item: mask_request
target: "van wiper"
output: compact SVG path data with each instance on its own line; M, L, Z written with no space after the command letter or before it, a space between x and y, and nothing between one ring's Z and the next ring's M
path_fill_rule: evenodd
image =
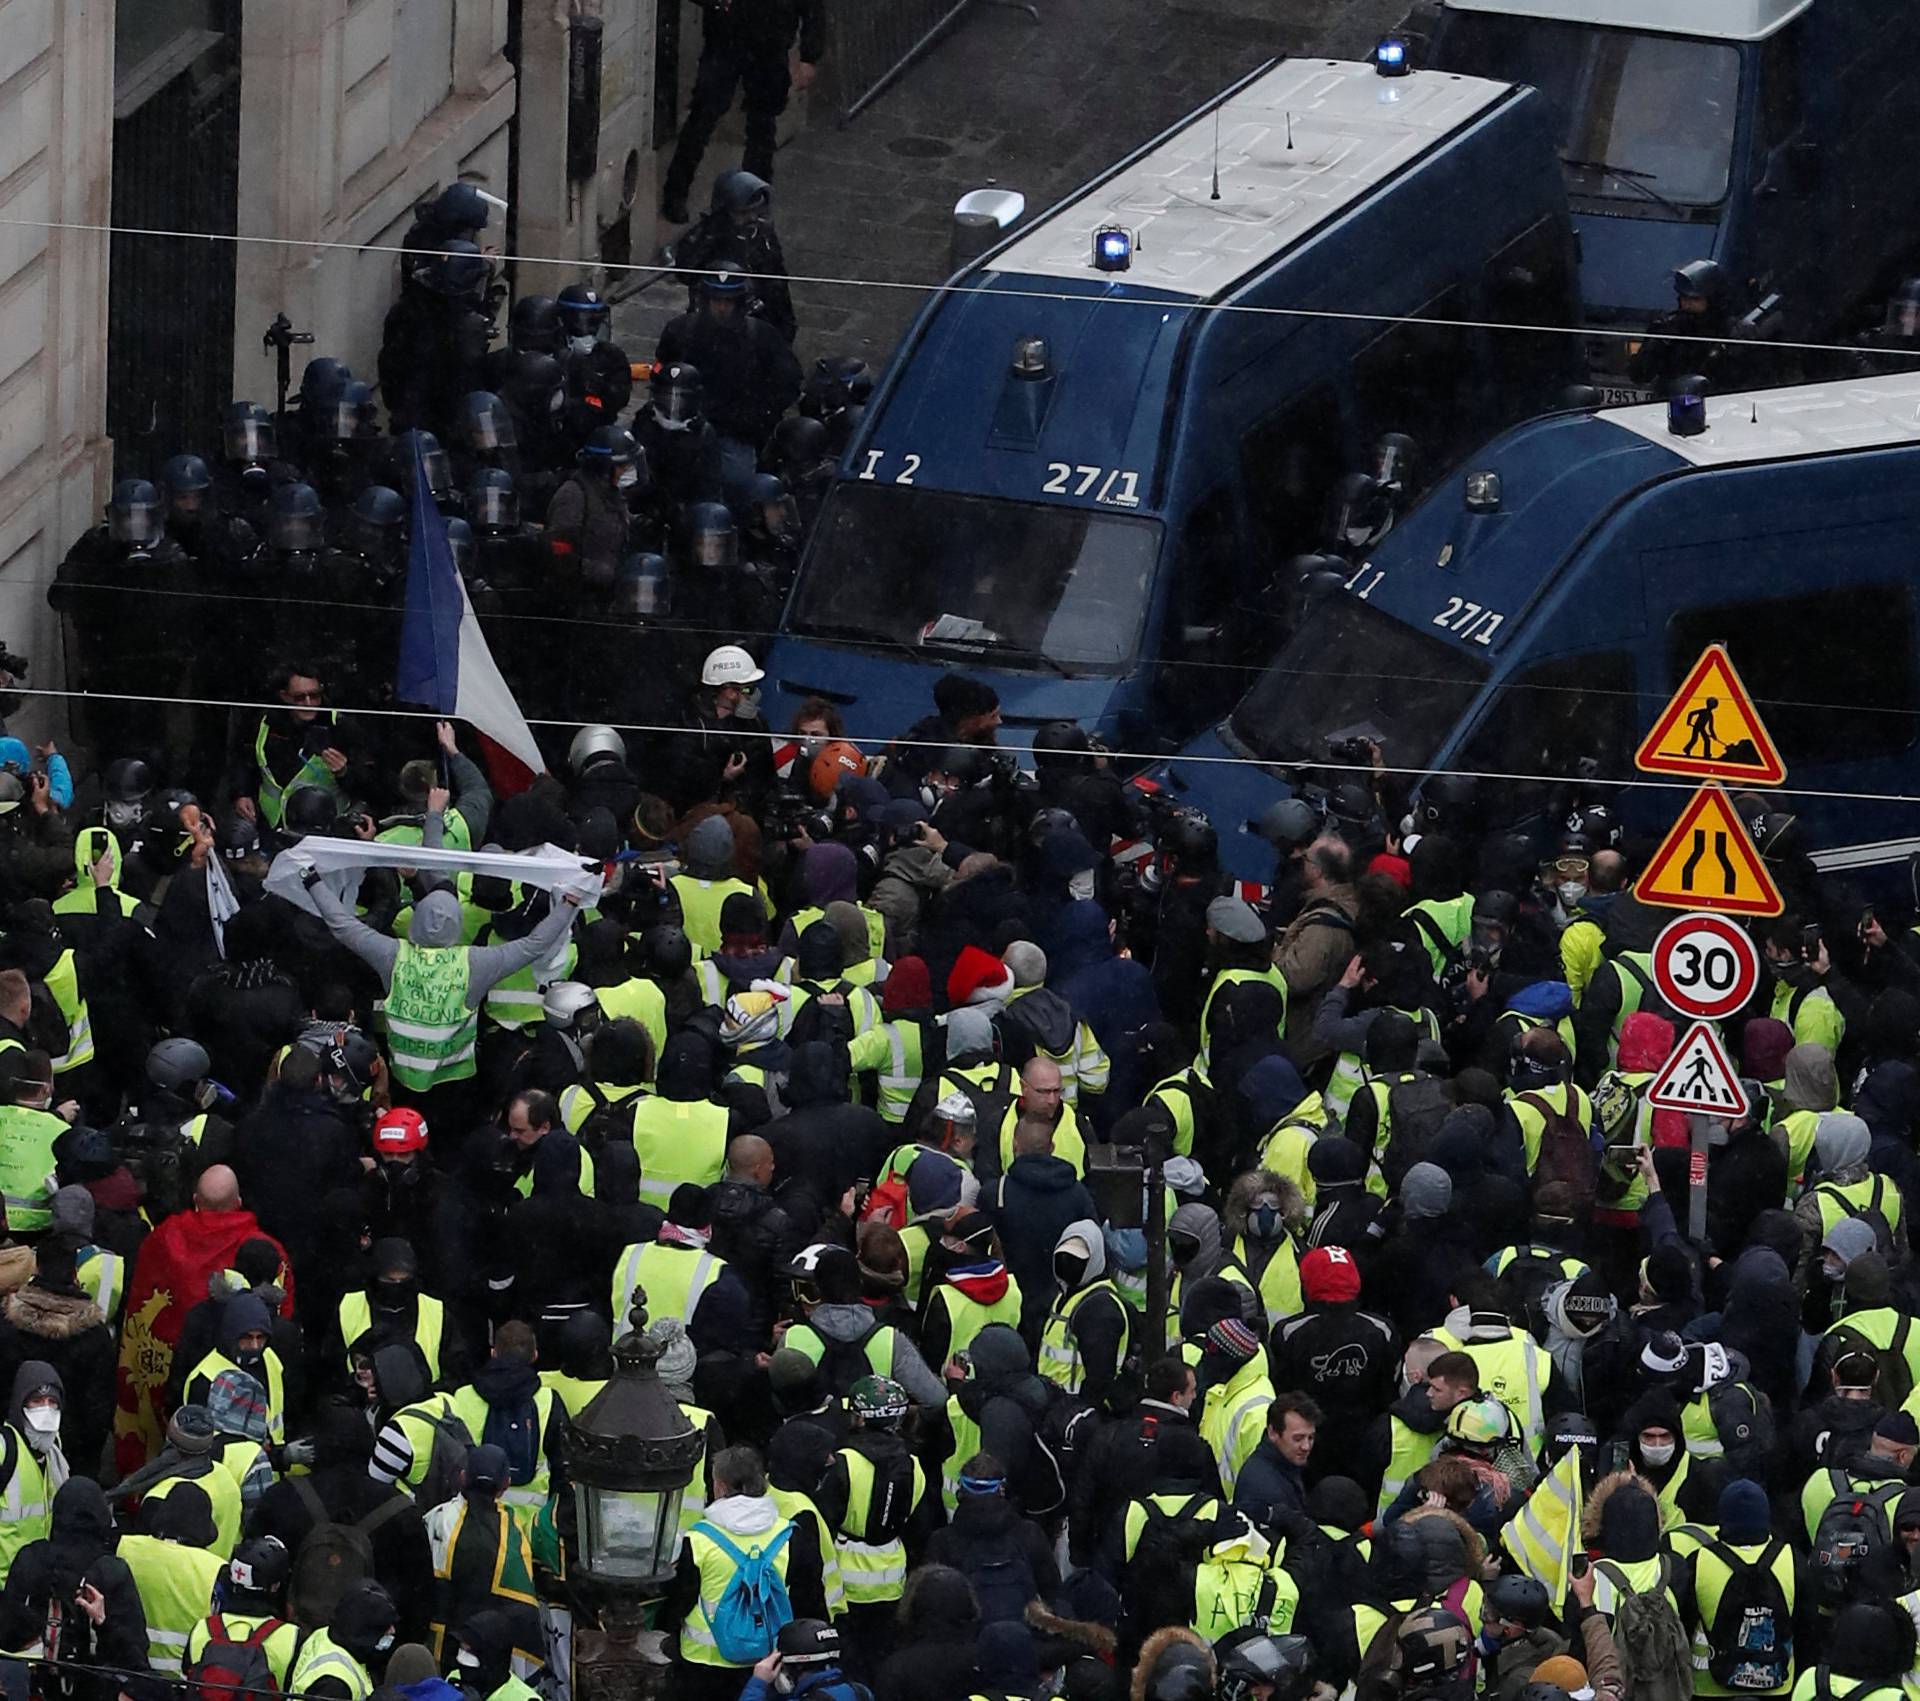
M1062 678L1071 679L1078 677L1068 665L1041 650L996 637L983 637L974 639L927 640L921 648L978 657L989 655L1033 664Z
M850 643L866 647L885 650L918 659L922 653L920 647L889 634L846 623L810 622L800 635Z
M1621 167L1603 160L1580 159L1562 155L1562 164L1576 169L1589 170L1613 176L1658 204L1684 216L1688 211L1683 205L1651 187L1655 174L1633 168Z

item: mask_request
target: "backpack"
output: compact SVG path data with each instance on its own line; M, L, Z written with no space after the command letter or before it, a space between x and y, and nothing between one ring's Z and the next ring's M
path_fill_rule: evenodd
M1838 1184L1828 1182L1819 1184L1814 1191L1831 1199L1841 1207L1846 1216L1861 1219L1872 1228L1876 1237L1876 1249L1885 1257L1890 1256L1893 1244L1891 1224L1882 1206L1886 1196L1887 1181L1885 1176L1877 1173L1872 1177L1873 1187L1870 1201L1864 1205L1857 1205L1840 1192Z
M1025 1524L1017 1524L994 1544L985 1557L971 1556L961 1568L974 1588L983 1625L998 1622L1023 1623L1028 1605L1040 1598L1037 1582L1019 1535Z
M1201 1520L1196 1513L1214 1497L1204 1490L1191 1494L1175 1511L1169 1512L1151 1498L1139 1501L1146 1519L1128 1564L1130 1575L1150 1582L1179 1574L1197 1564L1214 1538L1214 1522Z
M577 1139L584 1150L597 1155L609 1145L631 1141L634 1109L645 1089L639 1088L617 1099L608 1098L591 1079L579 1083L591 1100L593 1107L577 1131Z
M1046 1453L1063 1484L1063 1497L1073 1484L1083 1455L1091 1447L1100 1428L1102 1413L1097 1405L1053 1383L1048 1383L1048 1405L1034 1428L1035 1440Z
M744 1551L716 1525L702 1519L692 1527L708 1536L734 1564L734 1571L711 1611L702 1600L700 1608L719 1656L730 1664L747 1667L772 1652L779 1630L794 1618L786 1583L774 1562L792 1537L794 1527L790 1521L766 1546Z
M1542 1304L1547 1291L1567 1279L1562 1268L1563 1262L1572 1255L1548 1246L1528 1243L1514 1248L1515 1255L1498 1277L1505 1303L1502 1308L1511 1317L1526 1319L1536 1334L1543 1315Z
M1430 1142L1457 1103L1457 1091L1451 1081L1421 1073L1389 1085L1386 1103L1389 1132L1381 1167L1391 1187L1412 1167L1423 1160Z
M287 1622L278 1618L267 1618L247 1637L237 1640L229 1633L222 1614L216 1610L208 1620L209 1638L199 1657L187 1663L184 1670L189 1701L254 1701L258 1697L278 1697L282 1692L268 1660L265 1642Z
M852 1539L870 1546L882 1546L903 1536L915 1509L913 1457L902 1447L897 1451L889 1451L878 1459L868 1458L874 1473L864 1529L846 1532Z
M1727 1461L1736 1475L1759 1478L1763 1474L1776 1445L1776 1427L1770 1398L1747 1380L1720 1384L1707 1393L1708 1412Z
M885 1328L892 1327L876 1319L856 1341L846 1341L831 1337L816 1329L815 1333L823 1347L819 1368L831 1393L842 1398L848 1396L856 1382L876 1373L866 1351L867 1345Z
M1772 1567L1785 1544L1775 1536L1755 1561L1742 1559L1716 1537L1703 1542L1703 1550L1712 1554L1728 1569L1729 1576L1707 1636L1710 1648L1707 1671L1716 1683L1731 1692L1769 1692L1785 1688L1792 1679L1794 1638L1792 1614Z
M412 1508L413 1503L399 1492L350 1525L333 1522L309 1477L289 1479L314 1523L302 1540L292 1566L287 1597L288 1615L304 1630L324 1629L344 1595L359 1583L376 1578L371 1535L391 1519Z
M1848 1348L1871 1354L1877 1364L1872 1398L1888 1412L1898 1411L1913 1391L1913 1376L1906 1349L1913 1321L1909 1315L1902 1314L1888 1346L1884 1348L1876 1347L1855 1328L1842 1321L1832 1333L1844 1337Z
M1594 1204L1599 1169L1588 1133L1568 1111L1556 1109L1548 1099L1536 1092L1518 1094L1516 1102L1525 1103L1541 1113L1544 1119L1533 1180L1535 1188L1548 1182L1561 1182L1572 1190L1575 1219L1583 1220Z
M849 1005L829 1006L822 1004L823 993L837 993L844 999L849 998L854 990L851 982L843 979L832 986L813 992L795 1015L785 1038L789 1048L795 1048L813 1041L828 1041L844 1046L853 1038L852 1010Z
M910 1202L907 1175L895 1172L870 1188L858 1214L859 1222L877 1221L897 1231L906 1227L910 1219Z
M1693 1671L1690 1639L1666 1590L1672 1565L1663 1557L1660 1585L1645 1593L1633 1592L1623 1572L1609 1560L1596 1561L1596 1568L1606 1574L1618 1592L1611 1631L1622 1669L1622 1690L1639 1701L1686 1701L1693 1694Z
M1864 1491L1856 1490L1845 1472L1831 1466L1826 1473L1835 1495L1820 1518L1813 1539L1809 1570L1817 1600L1823 1606L1838 1607L1860 1596L1863 1569L1891 1546L1889 1503L1906 1488L1904 1481L1896 1481Z

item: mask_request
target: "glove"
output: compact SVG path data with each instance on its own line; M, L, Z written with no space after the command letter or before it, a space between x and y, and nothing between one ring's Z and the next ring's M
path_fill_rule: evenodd
M316 1459L316 1445L312 1439L299 1439L286 1444L284 1454L287 1465L311 1468Z
M321 872L314 866L309 865L302 870L300 878L303 887L310 890L320 882L322 878Z

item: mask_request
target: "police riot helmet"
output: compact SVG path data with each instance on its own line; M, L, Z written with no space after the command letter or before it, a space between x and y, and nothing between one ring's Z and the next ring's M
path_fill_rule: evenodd
M267 529L269 546L277 552L286 553L317 551L325 545L325 517L318 494L306 483L279 486L273 491Z
M384 485L369 485L355 497L352 508L356 534L361 541L384 547L407 524L408 508L405 499L396 491Z
M449 232L476 233L485 228L489 220L490 208L478 188L469 182L455 181L442 189L430 206L431 215L440 228Z
M450 552L457 570L464 575L471 575L477 561L477 543L472 526L463 518L457 516L446 519L446 533Z
M582 466L607 468L622 467L636 464L640 457L640 450L631 432L620 426L606 425L597 428L591 433L576 457Z
M611 309L591 286L577 282L564 287L556 301L556 312L563 333L572 351L584 353L593 346L611 340Z
M763 465L782 476L791 487L814 480L831 467L835 458L827 429L819 419L797 414L783 418L774 431L763 459Z
M704 395L703 381L697 368L685 362L662 363L656 361L651 370L649 384L650 406L657 420L664 425L684 427L697 421L702 414Z
M524 295L515 301L509 313L508 328L509 347L516 353L557 354L564 337L556 301L547 295Z
M331 834L339 819L338 793L334 788L302 783L287 794L282 815L282 830L288 838Z
M1206 816L1196 810L1182 809L1176 812L1159 837L1160 850L1175 859L1183 872L1205 871L1217 862L1218 840L1216 831Z
M1071 720L1055 720L1042 725L1033 734L1032 749L1036 770L1078 768L1092 749L1091 740L1083 728Z
M298 394L304 418L316 414L340 394L344 387L354 376L346 362L330 356L319 356L307 362L300 381Z
M648 929L641 940L641 956L646 973L657 981L677 980L691 968L693 959L691 942L681 926L662 925Z
M162 468L160 479L176 512L182 508L181 498L185 496L202 496L212 485L210 470L203 458L196 454L182 453L169 458ZM190 506L195 510L200 505L196 502Z
M797 505L784 480L776 474L759 473L749 481L747 496L748 510L751 516L749 530L781 546L790 546L799 539L800 527Z
M1268 1688L1273 1701L1297 1701L1313 1687L1313 1649L1307 1638L1298 1634L1248 1636L1218 1652L1218 1701L1253 1701L1255 1688Z
M565 409L565 375L556 357L546 353L534 353L522 357L502 385L505 395L522 416L532 421L551 422Z
M318 438L337 443L370 438L377 435L377 410L371 387L364 381L353 379L344 384L338 393L316 411L314 430Z
M739 562L738 535L731 512L722 502L689 503L685 520L688 560L697 566L710 569L735 567Z
M625 557L616 568L612 596L612 612L638 618L663 618L672 612L672 568L665 557L655 552L642 552Z
M477 470L470 481L466 498L468 514L472 523L482 531L513 531L520 524L520 503L511 475L503 469L489 467Z
M569 769L575 776L580 776L601 759L624 763L627 753L625 742L617 730L608 725L588 725L580 728L569 745L566 761Z
M764 179L742 168L721 173L713 183L710 205L712 212L728 214L737 223L764 217L770 212L772 189Z
M273 420L265 408L251 401L236 400L225 409L222 428L223 454L228 462L253 463L266 461L277 455L277 436Z
M1330 500L1326 538L1335 548L1353 554L1373 547L1391 528L1394 519L1391 493L1380 481L1365 472L1344 475L1335 485Z
M445 499L452 489L450 462L446 452L433 432L415 428L403 433L396 441L396 459L399 466L411 473L416 447L426 475L429 488L436 503Z
M482 297L491 276L491 263L472 240L453 238L442 242L415 274L428 289L445 299L477 303Z
M141 801L152 791L154 782L152 771L148 763L138 758L120 758L108 765L102 780L104 794L106 802L126 804Z
M866 362L857 355L841 354L818 358L804 381L799 406L800 414L823 420L831 418L852 406L862 404L870 397L873 387L872 374Z
M1904 342L1920 341L1920 277L1907 277L1889 299L1883 331L1888 338Z
M1719 311L1727 305L1729 289L1726 271L1718 262L1708 259L1699 259L1678 267L1673 276L1676 298L1682 301L1693 299L1704 301L1710 310Z
M113 485L108 511L109 533L115 542L145 547L157 541L163 534L162 499L157 487L145 479L124 479Z
M1319 830L1319 820L1312 806L1300 797L1289 797L1277 801L1265 810L1255 826L1256 833L1279 849L1295 849L1310 843Z
M148 1052L145 1068L149 1083L162 1090L187 1096L198 1083L206 1079L211 1069L210 1054L196 1041L178 1035L157 1042Z
M467 394L462 401L462 419L468 447L476 452L485 453L517 447L517 435L510 411L499 396L489 391L475 391Z
M716 257L713 269L698 277L696 286L703 301L710 303L724 302L743 305L749 293L749 283L745 268L737 256Z

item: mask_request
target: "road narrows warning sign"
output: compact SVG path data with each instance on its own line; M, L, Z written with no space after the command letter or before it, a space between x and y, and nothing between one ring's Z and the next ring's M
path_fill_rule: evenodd
M1637 752L1634 762L1641 771L1730 780L1743 785L1779 785L1786 778L1786 769L1724 645L1714 644L1707 648L1674 695Z
M1656 1109L1721 1116L1734 1116L1744 1113L1747 1104L1737 1076L1714 1027L1705 1021L1694 1023L1649 1087L1647 1102Z
M1632 889L1636 898L1646 904L1707 912L1767 917L1782 914L1785 903L1753 840L1720 785L1709 783L1696 792Z

